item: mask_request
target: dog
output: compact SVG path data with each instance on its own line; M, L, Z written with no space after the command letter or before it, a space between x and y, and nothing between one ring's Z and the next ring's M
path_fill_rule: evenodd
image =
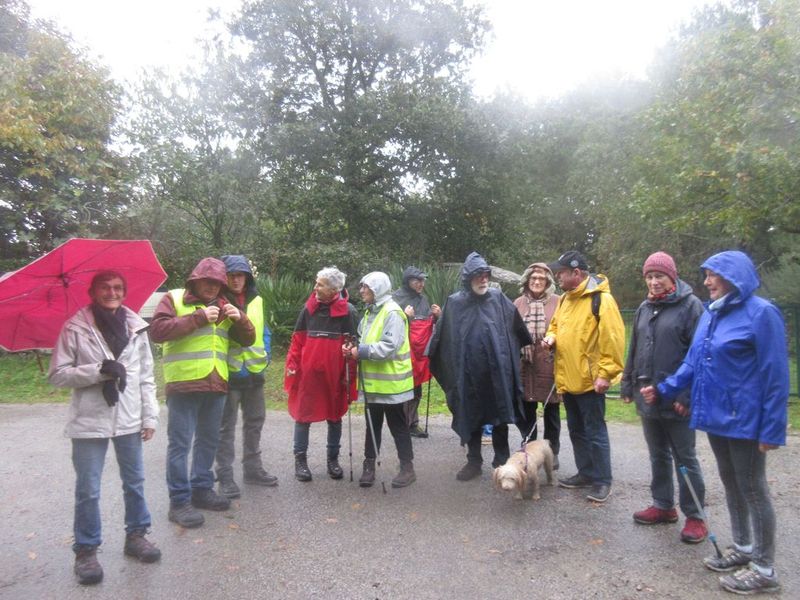
M493 472L493 482L496 489L513 493L515 499L540 499L538 471L540 467L544 467L548 485L554 485L553 470L554 456L548 440L536 440L526 444L525 449L515 452L504 465L497 467Z

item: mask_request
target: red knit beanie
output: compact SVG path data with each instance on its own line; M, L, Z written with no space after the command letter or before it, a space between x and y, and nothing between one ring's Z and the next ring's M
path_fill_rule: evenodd
M675 283L678 278L676 265L672 257L663 251L659 251L650 255L646 260L643 266L643 275L646 275L648 272L655 271L661 272L665 274Z

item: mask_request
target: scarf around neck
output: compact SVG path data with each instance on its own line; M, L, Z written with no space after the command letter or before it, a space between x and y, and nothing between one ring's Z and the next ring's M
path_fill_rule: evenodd
M119 357L129 340L127 324L127 318L125 309L121 307L114 312L103 308L93 303L91 309L97 326L111 350L115 359Z

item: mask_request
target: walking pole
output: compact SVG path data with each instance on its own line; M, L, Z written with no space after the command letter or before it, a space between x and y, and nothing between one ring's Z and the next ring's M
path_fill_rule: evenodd
M687 467L683 465L680 459L674 442L661 417L657 405L656 408L656 417L659 422L671 448L673 459L678 466L678 470L682 476L686 484L694 503L708 530L708 538L715 550L717 558L721 558L722 554L718 546L716 537L710 528L708 519L703 507L700 502L689 476ZM640 388L651 385L652 379L647 375L637 377L637 382Z
M346 393L346 397L348 404L348 427L349 449L350 477L350 481L353 482L353 463L352 440L352 422L351 417L352 411L351 406L352 406L350 394L351 388L350 381L349 358L345 360L345 371Z
M365 387L363 374L359 360L357 363L358 377L364 397L365 412L367 420L367 427L370 433L376 458L376 468L379 469L381 465L379 448L376 441L376 437L369 407L369 404ZM385 484L381 470L381 484L384 495L387 492Z

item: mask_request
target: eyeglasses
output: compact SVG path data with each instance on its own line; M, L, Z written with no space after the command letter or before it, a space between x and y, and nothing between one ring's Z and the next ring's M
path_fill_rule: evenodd
M547 278L544 276L532 276L528 279L531 281L547 281Z

